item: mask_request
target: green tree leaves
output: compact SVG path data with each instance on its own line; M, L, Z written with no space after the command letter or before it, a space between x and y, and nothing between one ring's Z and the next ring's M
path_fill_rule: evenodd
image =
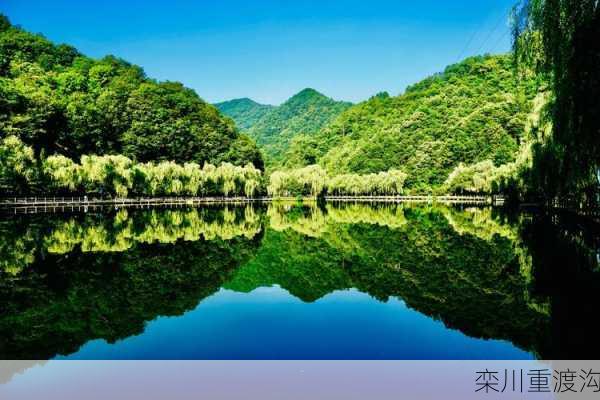
M170 160L180 163L195 162L199 164L229 162L242 165L252 161L259 169L263 167L262 157L255 144L239 135L232 121L222 116L215 107L205 102L193 91L176 82L157 82L147 78L141 68L110 55L97 61L81 55L74 48L64 45L56 46L44 38L11 26L6 18L2 17L0 25L0 138L8 134L16 135L33 148L37 156L59 154L76 160L87 154L122 154L138 162Z
M552 123L552 135L545 138L535 147L532 180L528 185L537 200L549 202L556 197L574 200L573 204L584 204L594 207L598 206L598 174L600 163L600 103L597 96L600 91L600 40L600 4L595 0L522 0L513 11L514 52L519 67L530 73L533 69L538 75L539 83L550 86L554 96L551 103L549 119Z
M43 160L43 173L51 189L58 191L111 194L120 197L131 195L158 196L202 196L211 195L238 196L242 195L252 197L257 193L262 183L262 173L251 164L241 167L228 163L223 163L217 167L207 163L202 167L195 163L178 164L171 161L164 161L157 163L136 163L124 156L82 156L81 163L77 164L64 156L56 155Z
M31 183L36 178L35 162L33 150L24 145L19 139L13 136L9 136L0 140L0 189L21 190Z
M321 165L330 173L352 173L365 174L386 171L391 168L401 169L408 174L406 185L411 191L428 192L442 185L449 173L461 162L469 164L489 159L497 166L514 161L524 136L526 118L537 90L531 78L518 79L513 72L510 56L487 56L470 58L408 88L405 94L396 97L380 94L350 108L309 140L301 136L293 142L286 154L285 166L289 168L300 167L315 162Z
M258 104L248 99L239 99L217 104L218 108L235 120L236 124L254 138L265 153L270 166L277 167L285 162L285 154L291 143L297 135L312 136L341 113L350 107L351 103L336 101L325 96L313 89L307 88L298 93L279 106L275 107Z
M398 195L403 193L403 188L407 175L399 170L391 170L374 174L359 175L355 174L348 174L332 176L328 176L325 170L318 165L311 165L306 167L287 171L276 171L271 174L267 190L269 194L275 197L304 196L318 196L326 192L330 195Z

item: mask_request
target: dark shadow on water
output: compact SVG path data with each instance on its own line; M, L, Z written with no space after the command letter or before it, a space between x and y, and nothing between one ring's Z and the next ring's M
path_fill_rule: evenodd
M507 341L539 358L595 358L592 326L598 302L598 229L562 217L525 214L509 214L486 208L452 208L437 206L330 204L307 205L275 204L268 207L212 207L199 209L122 211L99 215L29 216L0 220L0 359L45 359L75 353L85 343L101 338L110 343L145 333L147 323L161 316L178 316L197 307L202 301L223 288L243 295L259 288L277 285L304 302L312 303L332 293L353 288L381 302L381 307L395 297L414 310L465 335L465 350L471 338ZM368 357L368 337L360 355ZM163 344L163 358L169 358L169 346ZM266 324L277 330L277 320ZM227 337L213 331L214 338ZM239 323L245 315L235 315ZM324 348L322 358L329 354Z

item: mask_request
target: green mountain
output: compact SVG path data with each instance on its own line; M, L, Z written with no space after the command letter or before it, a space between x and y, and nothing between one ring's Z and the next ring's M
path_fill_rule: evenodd
M258 144L264 151L267 157L267 161L275 165L279 163L293 138L299 135L311 136L333 120L342 112L350 107L351 103L333 100L314 90L307 88L298 93L279 106L271 108L255 121L251 120L256 116L258 107L243 100L234 101L234 112L230 111L232 107L224 107L222 103L218 106L225 114L233 118L239 127L247 127L247 133L256 140ZM259 112L265 112L261 107ZM241 108L242 112L238 112Z
M234 120L239 129L246 131L256 124L261 118L275 107L270 105L264 105L256 102L248 98L241 98L214 104L221 113L228 116Z
M15 135L34 149L37 155L61 154L76 159L85 154L123 154L138 161L169 160L180 162L193 161L200 163L229 161L239 164L253 162L257 167L262 167L262 159L257 147L248 137L239 134L231 120L223 117L215 107L205 102L192 90L176 82L158 82L148 78L140 67L111 56L97 60L84 56L71 46L53 44L42 36L29 33L11 25L6 17L0 15L0 139L6 135Z
M531 79L516 76L510 56L487 56L470 58L408 88L404 94L393 98L383 93L348 109L317 134L296 136L285 156L285 167L299 167L317 162L334 174L346 172L369 173L399 168L408 174L407 186L415 190L427 190L443 183L450 172L460 163L470 164L488 159L498 165L513 161L524 138L525 126L536 91L534 83Z

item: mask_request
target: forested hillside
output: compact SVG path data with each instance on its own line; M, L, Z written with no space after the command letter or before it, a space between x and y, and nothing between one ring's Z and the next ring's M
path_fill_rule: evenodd
M533 139L526 133L531 114L541 113L541 102L534 100L541 90L535 74L517 73L511 55L472 57L410 87L401 96L393 97L383 92L359 104L336 101L312 89L304 89L279 106L261 105L247 98L209 105L192 90L176 82L158 82L146 77L141 68L111 56L96 60L84 56L68 45L59 45L11 25L5 17L0 17L0 155L0 187L9 192L27 192L33 186L80 192L91 189L116 193L160 193L152 183L161 177L170 182L161 193L254 193L269 188L274 195L318 194L324 191L341 194L452 192L492 192L515 186L513 177L530 168ZM263 153L273 174L270 182L247 178L245 171L255 171L250 167L234 173L233 165L264 167ZM196 179L214 181L208 189ZM218 170L220 163L232 163ZM225 172L212 175L212 169Z
M111 56L96 60L84 56L71 46L55 45L41 36L32 34L10 24L7 18L0 15L0 139L9 135L16 136L33 149L37 158L53 154L64 155L77 161L84 154L121 154L139 162L167 160L183 163L193 161L201 165L206 162L217 163L228 161L238 164L254 163L257 167L262 167L261 155L256 146L248 137L239 134L231 120L223 117L215 107L205 102L193 91L176 82L158 82L148 78L140 67Z
M234 120L238 128L243 131L246 131L252 127L266 114L272 110L275 106L260 104L248 98L241 98L214 104L223 114L228 116Z
M248 111L239 112L241 107L237 107L233 110L222 103L218 105L224 113L234 119L238 127L247 127L247 133L256 140L259 146L264 149L269 164L274 165L279 164L292 139L298 135L310 136L314 134L344 111L350 107L351 103L336 101L327 97L313 89L304 89L279 106L274 107L259 118L254 123L253 120L256 116L258 108L247 108Z
M413 190L428 190L443 183L451 171L461 163L468 164L490 159L496 166L513 161L518 153L524 135L525 125L537 90L532 80L517 77L513 70L512 59L508 56L488 56L470 58L458 64L447 67L444 72L428 78L408 88L403 95L391 97L384 92L347 110L315 136L297 136L285 156L285 167L293 168L318 162L330 172L341 173L348 172L369 173L398 168L407 173L406 186Z

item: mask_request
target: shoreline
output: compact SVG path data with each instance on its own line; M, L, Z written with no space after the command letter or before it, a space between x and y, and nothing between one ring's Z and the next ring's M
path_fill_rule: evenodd
M36 196L32 197L6 197L0 200L0 210L9 211L15 214L23 213L25 214L32 213L78 211L99 210L107 207L122 208L188 207L219 204L238 204L288 202L315 202L319 200L314 197L251 197L157 197L105 198L81 196ZM323 200L327 202L383 203L441 203L448 204L485 205L491 206L502 205L491 196L427 196L324 196Z

